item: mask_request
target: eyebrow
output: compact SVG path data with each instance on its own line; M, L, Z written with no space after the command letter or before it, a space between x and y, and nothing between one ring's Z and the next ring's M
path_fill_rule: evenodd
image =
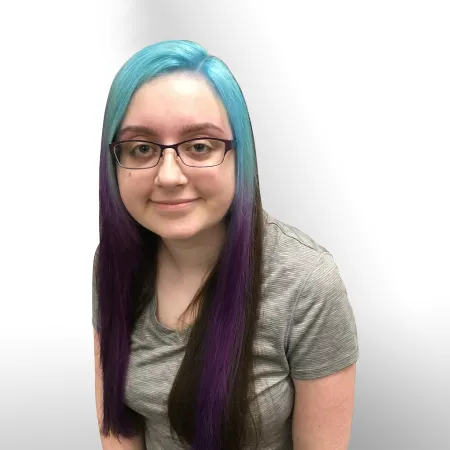
M179 130L179 134L180 136L194 133L207 130L211 130L218 131L224 134L224 130L218 126L210 122L205 122L203 123L193 124L189 124L182 126ZM154 136L158 136L158 132L154 129L150 127L141 125L129 125L120 130L118 136L120 137L129 132L142 133L148 135Z

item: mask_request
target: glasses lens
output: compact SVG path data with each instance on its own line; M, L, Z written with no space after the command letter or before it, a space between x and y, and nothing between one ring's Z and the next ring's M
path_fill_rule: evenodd
M116 145L114 148L115 154L121 166L134 169L152 167L158 163L160 155L160 148L158 145L147 142L133 141L127 141Z
M180 145L179 148L180 157L185 164L190 166L197 167L211 166L221 164L224 158L225 148L225 143L218 140L205 138L207 139L199 139L191 140Z

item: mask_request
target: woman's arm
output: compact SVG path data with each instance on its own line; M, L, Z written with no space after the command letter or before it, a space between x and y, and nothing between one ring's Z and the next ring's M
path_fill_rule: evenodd
M101 427L102 417L103 391L103 385L100 358L100 346L98 333L94 328L94 342L95 364L95 389L96 407L99 431ZM129 439L121 439L120 442L117 438L111 437L105 437L100 432L100 436L103 450L145 450L145 441L143 431L139 436Z
M301 380L293 379L295 390L295 400L292 427L293 446L294 450L347 450L349 444L353 412L356 365L352 365L331 375L319 378L307 380Z

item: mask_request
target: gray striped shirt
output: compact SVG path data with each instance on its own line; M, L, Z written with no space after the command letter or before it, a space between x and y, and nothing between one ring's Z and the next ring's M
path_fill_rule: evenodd
M357 361L359 354L356 324L345 286L332 255L310 237L298 229L284 223L265 212L266 223L264 232L262 294L260 316L256 331L254 350L256 400L262 422L262 450L292 450L292 416L295 393L292 378L309 379L327 376L348 366ZM167 328L156 319L156 303L153 298L148 308L139 319L132 337L130 362L125 391L125 400L127 405L145 417L146 421L145 437L147 450L186 449L179 442L172 440L167 414L167 399L174 379L182 360L190 329L178 332ZM93 326L97 325L97 298L93 282Z

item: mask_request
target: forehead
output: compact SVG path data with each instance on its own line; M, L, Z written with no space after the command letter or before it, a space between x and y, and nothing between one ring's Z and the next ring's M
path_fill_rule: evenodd
M133 96L124 119L121 125L121 129L130 126L144 126L149 127L157 132L157 137L166 137L171 138L180 137L179 129L183 126L206 122L212 123L223 129L230 136L231 131L226 111L222 103L208 83L200 75L188 73L168 74L154 79L140 87Z

